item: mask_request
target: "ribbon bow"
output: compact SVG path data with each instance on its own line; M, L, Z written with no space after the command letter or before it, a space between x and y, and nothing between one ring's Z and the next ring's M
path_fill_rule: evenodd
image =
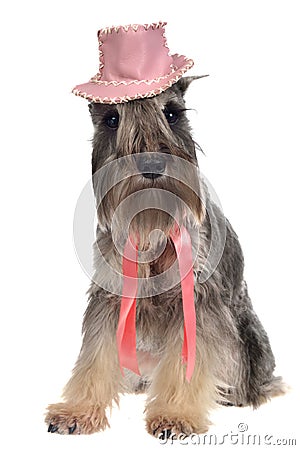
M129 236L124 248L123 263L122 267L123 271L123 286L119 319L117 331L117 342L120 367L123 375L123 368L127 368L139 375L140 375L137 361L136 350L136 299L138 284L138 245L132 243ZM194 299L194 283L192 253L190 236L187 230L184 226L180 228L176 225L170 236L173 241L178 261L181 281L183 313L184 317L184 337L182 349L182 361L186 366L186 380L190 381L194 370L196 349L196 319Z

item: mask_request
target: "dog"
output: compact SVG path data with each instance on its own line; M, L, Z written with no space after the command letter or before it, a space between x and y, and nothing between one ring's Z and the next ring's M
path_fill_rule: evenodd
M185 94L191 82L200 77L189 76L172 72L173 79L165 86L165 68L156 76L147 74L152 83L131 83L128 73L125 82L112 82L108 75L117 77L107 65L109 50L129 40L147 39L146 48L156 39L160 50L150 53L162 59L169 57L164 36L164 23L103 29L99 31L100 74L82 87L76 87L74 93L88 99L91 118L94 126L92 170L98 222L95 249L95 272L89 291L89 303L84 316L82 347L72 375L63 392L63 403L49 405L46 420L49 432L64 434L88 434L105 429L108 425L106 411L119 401L119 394L143 392L147 394L145 410L146 430L155 437L181 437L208 431L210 410L218 404L258 407L272 397L286 393L282 378L274 376L275 361L267 334L254 311L243 275L244 263L241 247L233 228L211 196L203 178L199 174L196 147L186 113ZM122 289L124 281L124 254L116 248L115 242L121 242L121 250L126 244L126 233L132 238L138 257L133 262L143 287L136 294L136 307L132 315L135 326L132 350L137 364L126 365L120 355L121 348L116 337L120 328ZM189 344L189 324L185 320L183 301L184 288L178 270L180 259L175 243L174 232L176 226L188 230L186 237L192 241L186 247L186 254L193 254L192 280L194 297L190 310L195 312L195 347L182 362L181 351L184 340ZM124 65L128 59L119 57L117 63L124 79ZM185 68L189 68L189 59L184 59ZM127 71L136 69L132 63Z

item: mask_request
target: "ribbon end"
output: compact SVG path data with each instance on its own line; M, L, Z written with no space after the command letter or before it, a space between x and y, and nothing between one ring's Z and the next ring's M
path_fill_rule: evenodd
M190 364L189 362L190 362L186 355L183 355L182 353L182 365L185 365L186 367L186 369L185 378L188 383L190 383L194 370L195 365L193 361L192 360Z
M129 361L128 362L120 360L120 357L119 360L119 365L121 373L123 377L125 376L124 371L124 369L127 369L139 376L141 376L138 365L133 363L133 360Z

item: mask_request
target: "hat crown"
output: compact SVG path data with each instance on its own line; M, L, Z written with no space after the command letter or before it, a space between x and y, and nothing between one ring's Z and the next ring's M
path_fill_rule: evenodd
M171 71L173 60L169 53L164 32L164 23L161 22L152 26L133 25L126 27L122 27L100 30L98 34L100 57L100 63L99 74L101 80L110 81L116 81L147 80L151 80L165 75ZM105 57L109 54L109 58Z
M98 33L100 66L98 73L87 82L74 87L72 92L90 101L98 103L117 104L141 98L150 98L159 94L166 90L180 79L186 71L193 66L193 61L185 56L177 54L170 54L165 37L165 28L166 22L160 22L149 24L112 27L100 29Z

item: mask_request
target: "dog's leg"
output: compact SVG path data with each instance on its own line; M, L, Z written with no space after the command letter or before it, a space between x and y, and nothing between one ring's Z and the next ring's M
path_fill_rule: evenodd
M167 438L182 438L193 433L203 433L207 431L210 424L208 417L208 413L211 407L216 403L217 397L217 391L214 378L209 371L210 366L208 362L197 358L196 366L190 383L185 379L185 367L181 362L180 354L181 350L180 344L176 346L173 339L174 346L170 347L156 369L153 375L153 381L150 388L149 395L146 406L146 421L147 431L154 436L164 439Z
M115 334L116 326L115 313L114 309L118 311L113 301L109 302L102 298L96 297L91 299L85 315L83 326L84 334L82 348L72 375L64 390L63 397L66 402L49 405L45 423L49 426L48 431L63 434L88 434L102 430L109 425L105 412L107 407L111 407L114 400L118 404L118 394L121 390L121 376L118 364Z
M239 369L234 371L238 375L232 384L235 387L228 396L230 403L239 406L251 405L255 408L266 402L271 398L286 393L287 387L280 377L276 377L272 374L275 368L275 361L267 334L253 309L252 304L247 291L247 285L243 281L239 297L231 304L232 313L235 319L241 343L240 350Z

